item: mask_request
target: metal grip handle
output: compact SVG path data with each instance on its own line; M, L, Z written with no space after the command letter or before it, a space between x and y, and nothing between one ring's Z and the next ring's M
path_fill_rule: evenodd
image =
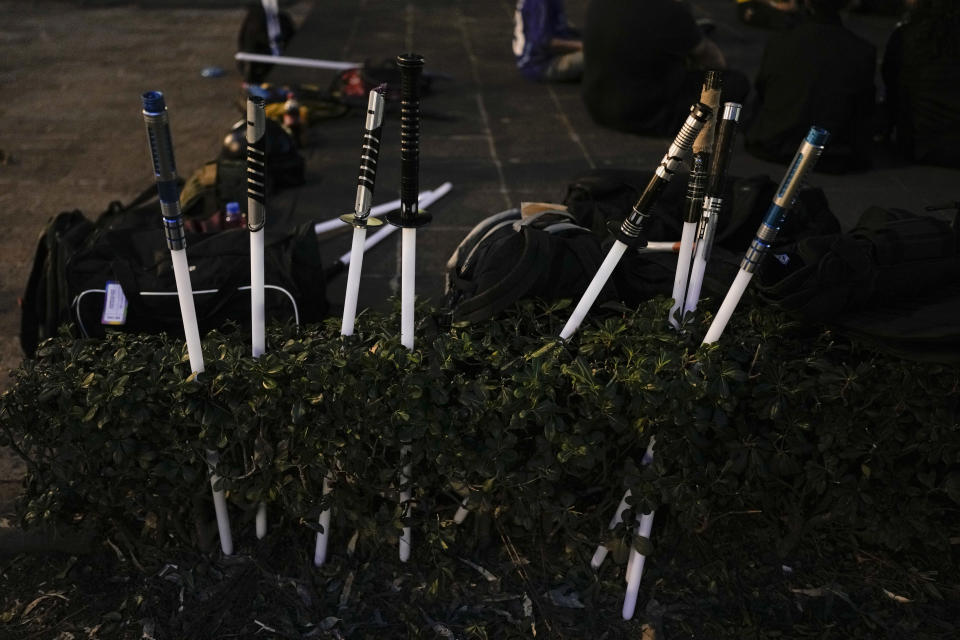
M361 146L361 157L355 206L355 214L357 219L365 219L368 215L371 207L380 148L383 122L384 102L383 92L386 85L381 85L370 92L368 102L366 123Z
M620 234L627 239L639 237L654 202L681 165L685 156L690 150L699 132L711 118L712 111L708 106L698 102L691 107L689 114L647 186L628 217L624 220L620 228Z
M424 64L424 58L417 54L408 53L397 56L397 62L401 79L400 97L401 103L401 186L400 190L401 202L400 217L402 225L414 224L418 214L419 176L420 108L419 82Z
M248 204L247 211L247 227L249 231L254 232L258 231L264 227L266 211L265 203L266 181L266 136L265 113L265 100L260 97L249 97L247 104L246 136L247 146L247 164L246 168Z
M164 96L160 91L150 91L142 94L142 111L160 200L164 231L168 247L171 251L185 249L186 244L179 199L179 193L173 148Z

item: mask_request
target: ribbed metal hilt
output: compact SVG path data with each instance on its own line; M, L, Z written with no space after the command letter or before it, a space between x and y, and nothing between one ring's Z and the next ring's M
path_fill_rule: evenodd
M370 91L361 146L361 157L354 213L340 216L341 220L355 226L379 226L382 222L375 218L369 218L376 179L383 123L386 85L383 84Z
M711 118L712 110L701 102L691 106L689 114L647 186L628 216L614 233L618 240L629 245L635 244L642 232L646 220L654 203L682 164L685 157L689 152L699 132Z
M400 71L401 83L400 91L401 109L401 180L400 192L401 206L398 216L388 217L392 224L399 217L399 226L410 227L420 226L426 222L418 212L419 179L420 109L420 79L424 63L423 57L413 53L405 53L397 57L397 64Z
M250 96L247 103L246 135L247 149L247 192L248 198L247 227L252 233L264 228L266 213L266 137L265 100L261 97Z
M708 174L706 166L709 158L709 153L696 153L693 157L693 162L687 185L684 221L690 223L698 222L703 206L703 198L705 193Z
M170 250L183 250L186 246L182 217L180 208L176 169L167 111L163 94L158 91L149 91L142 95L142 113L145 123L149 147L157 184L166 240Z

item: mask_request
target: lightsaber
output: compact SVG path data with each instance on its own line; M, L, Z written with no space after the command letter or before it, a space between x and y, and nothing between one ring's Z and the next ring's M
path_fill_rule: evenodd
M375 186L377 165L379 154L384 112L384 84L370 91L361 147L360 169L353 213L341 216L341 220L354 226L341 328L341 336L351 336L354 330L360 280L368 226L380 226L382 221L368 218ZM314 559L314 564L319 567L325 563L329 538L330 510L326 509L320 515L321 530L317 535ZM323 489L324 496L332 490L332 475L329 470L324 478Z
M714 138L713 117L707 125L702 128L693 145L692 165L687 184L684 220L672 295L674 302L668 314L668 320L674 328L679 328L683 317L676 318L677 312L682 309L687 286L694 241L702 207L702 201L706 185L707 171ZM718 71L706 71L699 102L710 107L714 114L718 111L722 74Z
M685 121L654 174L629 215L620 226L611 229L616 238L604 261L599 268L561 332L559 337L564 340L569 339L576 331L590 309L624 253L628 247L643 242L641 235L646 220L650 214L652 206L683 162L684 157L690 150L697 135L711 117L712 111L708 106L698 103L691 107L690 112Z
M695 311L699 302L706 266L709 260L723 203L723 191L726 180L726 176L741 111L741 104L728 102L724 106L724 110L717 137L716 149L711 161L706 194L702 202L702 216L697 230L696 251L691 269L690 280L683 307L683 315Z
M159 195L164 231L172 262L191 370L196 376L203 372L204 364L186 253L186 242L178 191L176 170L167 110L162 92L149 91L141 95L142 109ZM218 453L213 450L207 450L207 462L211 470L210 479L222 552L229 556L234 552L225 495L223 491L213 488L219 479L213 472L218 460Z
M784 219L792 206L797 192L805 175L813 168L820 156L829 138L829 132L813 125L801 144L777 190L772 202L756 234L741 263L739 271L706 334L702 343L709 344L718 340L753 276L757 266L775 240Z
M401 205L399 211L388 214L387 221L402 229L401 248L401 344L410 350L414 348L415 274L416 258L416 229L430 222L430 215L418 210L419 172L420 107L419 81L424 65L423 57L412 52L397 56L397 63L401 76L401 166L400 193ZM401 489L399 497L405 516L409 516L412 494L410 489L412 466L408 461L403 467L400 478ZM399 542L399 557L402 563L410 559L412 530L409 526L403 526ZM401 459L408 457L412 448L407 444L401 446Z
M265 320L264 229L266 213L265 199L266 187L266 147L265 102L263 98L250 96L247 101L246 122L247 161L246 166L247 188L247 228L249 232L250 251L251 305L251 331L252 357L257 358L265 352ZM255 521L257 539L265 538L267 530L266 502L261 501L258 505Z
M257 62L280 65L333 70L345 70L364 67L363 63L356 62L338 61L274 55L259 54L244 52L237 52L234 56L236 60L243 61Z

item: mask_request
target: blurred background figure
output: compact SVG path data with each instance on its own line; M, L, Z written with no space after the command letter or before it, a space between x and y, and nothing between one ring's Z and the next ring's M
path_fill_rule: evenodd
M960 166L960 97L960 2L956 0L908 0L906 4L910 10L905 19L893 32L885 49L882 65L882 76L886 93L886 116L889 134L897 150L906 160L948 166Z
M748 25L763 28L776 29L780 30L789 28L797 24L801 18L800 4L801 0L736 0L738 16L741 22Z
M742 103L749 91L749 81L743 73L726 69L726 61L719 47L703 34L687 5L677 0L591 0L587 10L584 28L584 67L582 95L587 111L598 124L617 130L651 136L674 136L689 112L689 107L699 99L705 69L724 70L722 100Z
M767 44L755 84L757 103L753 121L746 134L746 148L753 155L772 162L787 163L794 155L796 143L813 124L831 131L830 144L818 164L818 170L840 172L864 169L870 166L874 123L873 117L876 98L874 79L877 53L875 47L843 26L839 13L847 0L803 0L804 18L796 27L773 36Z
M514 16L513 50L518 68L524 76L531 80L568 82L580 80L583 69L582 43L579 33L568 24L563 0L518 0Z

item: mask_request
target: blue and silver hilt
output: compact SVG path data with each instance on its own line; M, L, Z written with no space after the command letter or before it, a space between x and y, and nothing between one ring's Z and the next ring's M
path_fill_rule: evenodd
M386 84L382 84L370 91L369 96L363 136L361 147L361 157L354 213L340 216L341 220L356 227L377 226L383 224L378 218L369 218L376 178L376 174L380 148L384 114Z
M265 101L262 97L250 96L247 102L246 132L247 162L246 170L248 203L247 216L247 227L250 232L255 232L260 230L264 227L266 214L265 197L266 193L266 134Z
M829 132L813 125L800 146L775 194L772 202L754 238L741 263L741 270L752 273L777 236L785 216L793 204L794 199L807 172L811 170L819 158L829 137Z
M401 112L401 162L400 195L401 205L399 210L387 215L388 222L398 227L413 228L422 226L430 222L431 218L429 214L419 212L418 206L419 190L420 99L420 79L425 60L420 54L406 53L397 56L397 63L400 73L401 85L400 90Z
M723 207L723 191L742 107L740 103L728 102L724 104L722 119L718 128L714 151L711 157L705 193L702 203L702 216L697 230L696 243L705 260L709 260L710 253L716 229L716 221Z
M165 234L170 251L183 250L186 246L184 228L180 206L175 163L167 111L163 94L158 91L149 91L142 94L142 109L161 205L161 210Z
M608 228L618 240L629 246L635 245L641 241L641 235L646 219L650 214L653 205L674 175L682 166L684 159L691 149L696 137L712 116L712 110L706 105L698 103L691 107L689 114L647 186L628 216L620 225L610 224Z

